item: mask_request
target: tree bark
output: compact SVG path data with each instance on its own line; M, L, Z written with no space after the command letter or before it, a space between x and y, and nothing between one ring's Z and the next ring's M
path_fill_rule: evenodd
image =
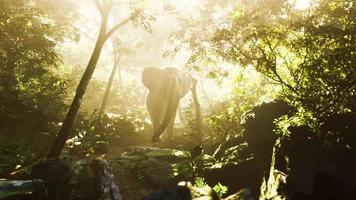
M107 26L108 18L113 2L112 0L106 1L102 4L100 4L99 1L95 1L98 9L100 11L102 19L99 33L95 47L83 76L77 88L76 93L69 110L58 134L58 135L52 145L48 155L47 154L47 159L59 157L60 154L72 130L75 118L79 110L81 102L92 76L95 69L101 53L101 51L107 39L117 30L122 26L126 24L134 18L138 16L138 11L126 19L116 25L107 32Z
M95 47L83 76L77 88L76 93L69 110L58 134L58 135L52 145L48 155L47 154L47 159L59 157L60 154L72 130L75 118L80 108L81 102L92 76L95 69L103 47L108 38L116 31L130 21L139 16L140 12L136 11L127 18L121 22L117 24L107 31L107 25L109 14L113 4L113 0L106 1L106 0L101 3L97 0L95 0L96 5L101 15L101 24L99 33L97 41Z
M78 86L76 92L75 96L73 100L70 108L63 123L59 132L51 148L47 158L54 158L59 156L72 130L75 118L77 114L81 104L81 102L96 66L101 53L101 51L105 41L104 38L105 36L106 22L103 21L99 35L93 52L86 69Z
M123 85L122 76L121 69L119 66L118 70L119 78L120 89L122 90L123 89Z
M202 138L201 121L201 115L200 106L197 95L196 90L197 80L195 79L193 79L192 94L195 108L196 120L196 128L197 134L200 139Z
M119 60L118 56L116 52L116 50L114 50L114 63L113 68L110 75L109 80L106 87L102 102L101 106L99 110L99 115L102 115L105 111L106 106L110 93L112 85L115 75L116 72L118 68L119 64Z

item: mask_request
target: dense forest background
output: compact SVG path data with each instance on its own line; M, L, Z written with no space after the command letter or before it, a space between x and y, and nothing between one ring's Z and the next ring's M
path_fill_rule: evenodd
M352 179L356 175L351 169L355 166L356 126L356 15L355 2L351 0L223 0L171 1L149 0L118 1L106 0L0 0L0 177L9 180L31 180L37 178L43 179L48 199L87 199L93 179L87 174L92 162L102 158L109 163L122 197L126 199L155 199L151 192L172 187L181 181L191 181L189 188L192 194L197 190L211 186L214 198L222 199L230 195L245 195L245 199L251 198L272 199L352 199L353 184ZM145 105L148 92L141 82L142 70L148 67L174 67L191 75L197 82L197 105L190 92L180 102L173 140L163 139L158 143L151 143L152 125ZM71 169L68 180L58 180L58 186L48 174L68 173L64 169ZM0 199L13 195L14 200L19 193L9 192L0 182ZM47 163L44 171L43 164L53 159L57 160L53 166ZM57 169L58 162L70 167ZM63 189L67 183L77 189Z

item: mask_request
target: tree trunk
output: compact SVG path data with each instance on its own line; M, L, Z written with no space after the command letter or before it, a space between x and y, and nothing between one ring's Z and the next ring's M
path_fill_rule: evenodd
M107 18L103 18L103 19L98 37L95 47L88 64L86 69L78 86L76 92L75 96L73 100L70 108L63 123L59 132L46 158L54 158L59 156L64 146L66 141L71 133L75 118L81 105L81 101L84 95L92 76L95 69L103 47L105 40L106 34Z
M117 68L118 70L119 63L119 59L117 55L114 55L114 65L112 70L111 73L109 80L107 84L103 98L103 100L101 106L99 110L99 115L102 115L105 111L106 105L108 100L112 85L115 75ZM115 52L114 54L116 54Z
M123 85L122 76L121 68L119 66L118 71L119 75L119 79L120 89L122 90L123 89Z
M121 27L126 24L130 21L138 16L141 13L137 11L132 14L132 15L121 22L112 27L109 31L106 30L107 28L108 17L113 4L113 0L108 1L103 1L103 5L99 1L95 1L97 7L102 17L100 29L97 41L95 47L83 76L77 88L76 93L69 110L58 134L47 156L48 159L53 158L59 157L60 154L72 130L75 118L80 108L81 102L92 76L95 69L101 53L101 51L107 39L116 31Z
M197 80L195 79L193 79L193 81L192 94L195 107L196 117L196 128L197 134L200 139L202 138L201 121L201 115L200 106L197 96L196 90Z

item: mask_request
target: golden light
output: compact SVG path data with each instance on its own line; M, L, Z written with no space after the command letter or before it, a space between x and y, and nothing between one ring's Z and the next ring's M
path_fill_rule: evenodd
M299 10L304 10L311 6L311 0L294 0L293 5L294 3L294 7Z

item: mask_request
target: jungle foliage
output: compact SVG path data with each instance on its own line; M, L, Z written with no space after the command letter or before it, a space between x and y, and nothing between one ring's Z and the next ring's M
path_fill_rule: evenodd
M355 79L356 75L355 68L355 4L351 1L321 1L315 6L304 12L296 9L286 1L262 1L246 2L234 9L228 22L218 29L208 43L196 50L197 56L205 58L208 52L213 52L221 58L244 67L252 66L267 77L282 86L282 95L286 100L308 112L319 119L324 119L332 114L354 112L355 108Z
M207 0L196 6L197 14L190 16L168 2L164 3L161 11L177 20L177 29L170 34L168 45L160 40L163 31L158 29L154 21L155 17L144 14L147 1L136 1L127 7L133 14L106 33L111 24L105 9L117 17L112 9L113 1L98 3L98 14L103 16L102 34L98 41L98 49L82 86L75 89L85 73L82 64L77 64L78 60L85 60L88 44L75 47L86 52L67 56L73 52L61 52L66 44L79 43L86 33L78 33L75 8L75 1L13 0L0 0L0 162L0 176L9 176L15 172L29 174L31 164L44 157L62 125L73 98L80 89L69 124L63 131L64 135L50 157L57 157L61 152L64 157L92 158L109 153L111 147L117 151L108 156L117 165L122 165L125 172L121 172L131 180L153 185L166 186L166 179L195 181L195 187L204 187L221 171L228 169L232 171L257 170L264 179L270 167L273 146L291 145L290 160L296 155L303 154L298 142L305 143L318 156L319 150L330 157L321 159L323 165L346 160L354 157L356 148L354 128L356 97L356 15L355 2L351 0L315 0L308 8L298 9L290 0L257 0L251 1ZM191 102L179 111L181 126L177 130L176 140L161 143L154 147L136 147L136 145L151 145L145 137L150 137L151 128L144 105L146 95L142 85L135 75L141 74L143 68L150 64L167 65L169 56L173 57L183 50L189 54L185 69L221 86L226 79L230 81L228 95L218 101L211 100L218 91L200 91L203 121L202 130L204 137L196 140L198 129L194 106ZM120 75L119 81L114 78L115 70L111 79L112 87L108 92L105 113L97 113L103 101L107 78L93 73L104 65L112 66L108 59L99 63L99 56L108 58L104 43L122 25L122 31L117 36L118 47L114 56ZM220 198L230 192L223 182L216 182L215 191ZM278 110L269 105L282 103L286 112L275 114ZM156 54L163 53L159 58L149 55L150 50ZM125 78L134 73L132 81ZM135 11L134 6L138 2L139 9ZM260 163L267 164L258 170ZM143 26L135 33L137 25ZM155 47L161 41L162 46Z
M58 30L53 26L42 19L46 16L45 12L29 5L29 1L21 0L10 1L2 0L0 10L0 39L1 37L0 49L0 124L2 128L1 132L15 133L24 132L48 131L52 123L58 123L61 119L66 108L67 90L69 81L64 74L57 73L60 65L60 56L56 51L55 47L61 40Z

